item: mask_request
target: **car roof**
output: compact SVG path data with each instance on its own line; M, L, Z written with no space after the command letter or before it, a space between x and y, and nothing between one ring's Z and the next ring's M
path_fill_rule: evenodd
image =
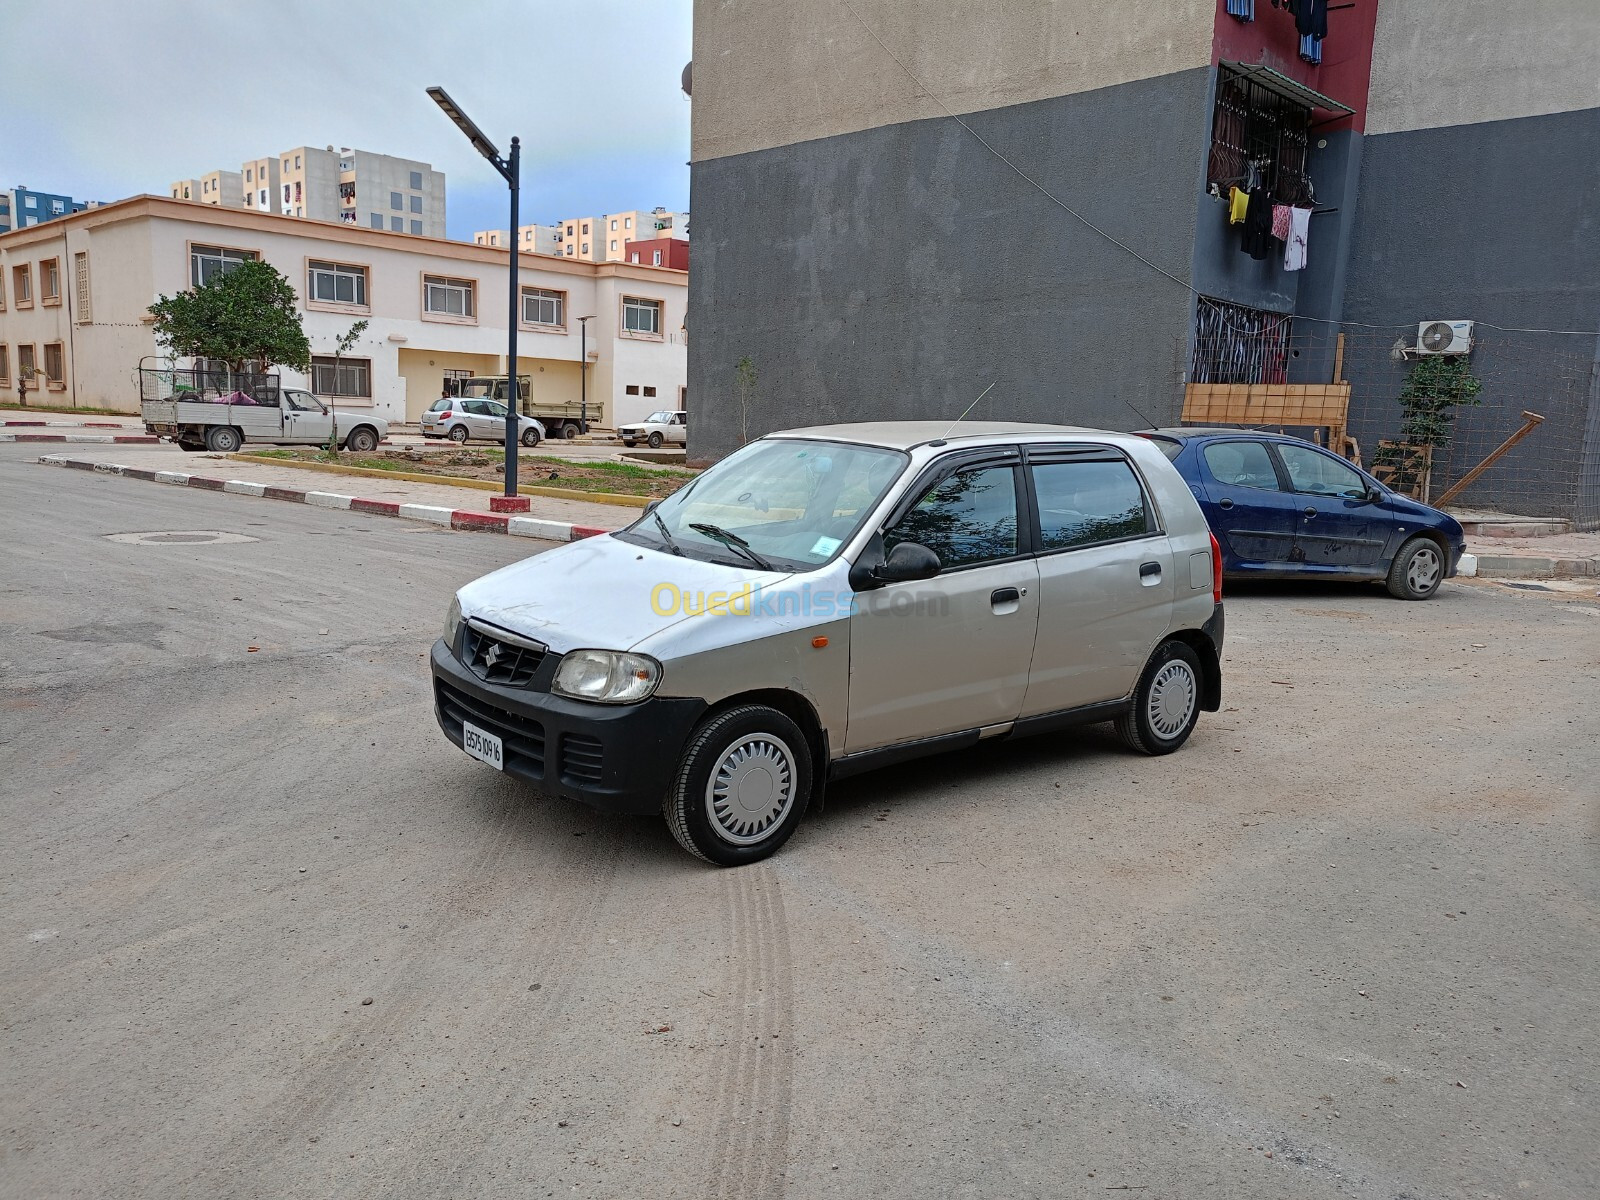
M974 421L941 421L865 422L816 426L779 431L767 436L790 438L812 438L881 446L905 451L940 439L951 444L979 445L1029 439L1091 436L1098 437L1127 438L1133 435L1094 428L1018 422Z
M1185 426L1156 428L1140 431L1141 435L1161 436L1181 440L1200 437L1235 437L1242 436L1275 438L1290 441L1307 441L1294 435L1280 433L1273 429L1245 426L1227 426L1197 427Z

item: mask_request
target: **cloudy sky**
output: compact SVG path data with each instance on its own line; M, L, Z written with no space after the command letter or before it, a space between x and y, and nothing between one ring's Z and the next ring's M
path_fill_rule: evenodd
M446 173L449 236L507 225L506 186L425 94L427 85L442 85L504 152L513 133L522 137L522 220L526 222L633 208L688 208L689 103L680 90L680 73L691 54L691 0L53 0L38 4L6 4L0 27L0 78L6 80L6 113L0 120L0 188L18 185L108 201L143 192L165 194L169 183L301 145L351 147L428 161Z

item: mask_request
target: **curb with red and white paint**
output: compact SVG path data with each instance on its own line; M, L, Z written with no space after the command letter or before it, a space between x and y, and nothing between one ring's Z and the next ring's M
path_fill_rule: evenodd
M143 434L131 435L23 433L0 432L0 443L77 443L100 444L125 443L140 444L156 444L159 440L156 436Z
M55 427L120 429L137 428L122 422L100 421L53 421L22 419L0 419L0 427Z
M428 505L366 499L334 493L299 489L249 481L216 479L179 472L153 470L109 463L70 459L60 455L40 456L39 463L184 487L300 503L316 507L421 521L457 530L505 534L557 542L574 541L611 532L610 530L530 517L496 514Z

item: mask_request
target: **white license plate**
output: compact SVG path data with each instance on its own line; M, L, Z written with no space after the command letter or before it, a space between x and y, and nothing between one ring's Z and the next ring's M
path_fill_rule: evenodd
M504 770L502 739L477 727L469 722L463 722L463 747L469 755L499 770Z

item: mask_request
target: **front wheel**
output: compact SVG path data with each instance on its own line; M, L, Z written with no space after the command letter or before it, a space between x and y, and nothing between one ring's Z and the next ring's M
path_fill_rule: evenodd
M345 449L353 452L366 453L375 450L378 444L378 439L375 431L368 427L358 427L345 438Z
M523 432L520 439L523 446L530 448L535 447L539 444L540 440L539 434L537 429L530 427Z
M676 840L693 855L719 866L737 866L766 858L783 845L802 819L809 801L813 768L810 749L802 730L786 715L765 705L743 705L711 716L693 732L663 804L663 814Z
M658 431L652 431L648 437L648 443L651 449L659 449L662 445L664 440L662 434Z
M242 436L237 429L227 426L213 426L208 431L206 437L206 445L209 450L220 453L230 453L238 451L242 444Z
M1386 581L1386 587L1392 596L1405 600L1427 600L1437 594L1446 572L1444 555L1437 543L1427 538L1417 537L1403 545L1391 565Z
M468 431L464 425L457 425L450 428L447 434L448 438L454 442L461 444L465 443L468 439Z
M1198 719L1202 691L1200 662L1195 652L1183 642L1173 640L1162 644L1145 667L1133 696L1131 708L1116 719L1117 734L1129 748L1146 755L1164 755L1177 750L1189 737Z

